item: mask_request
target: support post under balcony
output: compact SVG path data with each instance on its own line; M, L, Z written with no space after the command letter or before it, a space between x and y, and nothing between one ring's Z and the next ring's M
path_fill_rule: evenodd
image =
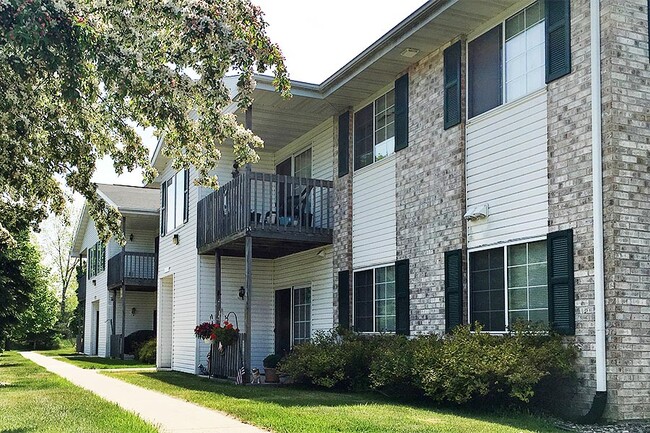
M245 324L246 334L245 345L244 364L247 381L251 370L251 353L252 343L251 345L252 333L251 327L252 321L252 311L251 307L252 293L252 269L253 263L252 246L252 237L250 234L245 237L245 297L246 301L245 308Z

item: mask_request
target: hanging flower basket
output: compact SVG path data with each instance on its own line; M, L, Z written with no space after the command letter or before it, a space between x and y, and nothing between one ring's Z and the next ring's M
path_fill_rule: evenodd
M205 342L215 344L221 343L222 346L231 346L237 339L239 334L239 330L226 320L221 324L219 323L205 322L196 326L194 331L196 338L200 338Z
M213 342L220 342L224 347L232 345L237 339L239 334L239 329L234 327L233 325L226 320L222 325L218 323L213 326L212 331L210 338Z

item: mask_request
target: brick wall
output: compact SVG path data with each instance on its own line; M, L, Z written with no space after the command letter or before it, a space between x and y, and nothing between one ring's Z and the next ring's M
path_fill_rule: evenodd
M341 177L338 174L338 116L334 121L333 135L334 149L333 159L334 163L334 190L333 213L334 222L333 231L333 256L334 306L333 310L335 327L339 323L338 310L338 271L350 270L350 276L352 276L352 178L353 174L352 165L353 157L352 152L353 148L352 141L352 120L353 116L350 116L349 158L350 164L350 169L348 174ZM350 290L350 305L352 305L352 290ZM351 282L349 287L352 288Z
M648 152L650 148L650 74L648 52L648 4L646 0L628 0L624 1L604 0L602 4L602 25L603 134L604 196L606 309L607 331L607 367L610 408L610 415L619 419L650 418L650 181Z
M548 161L549 183L549 232L572 228L574 236L574 252L576 323L576 333L575 342L581 350L578 360L578 372L581 385L574 410L576 415L586 413L595 392L595 372L593 272L594 267L592 219L591 120L589 0L572 0L571 11L572 69L571 74L548 84Z
M444 131L443 124L443 51L441 49L426 57L409 70L409 147L398 152L396 157L397 249L397 259L410 259L410 314L412 334L445 332L444 310L444 251L464 248L466 241L466 229L463 217L465 208L464 143L464 123Z

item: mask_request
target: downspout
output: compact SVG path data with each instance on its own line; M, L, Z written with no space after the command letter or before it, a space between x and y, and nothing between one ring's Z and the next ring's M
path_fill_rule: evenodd
M578 421L585 423L596 423L602 416L607 402L606 371L605 300L604 275L603 206L603 193L602 180L603 176L602 163L602 111L601 88L601 39L600 16L600 0L590 0L591 36L591 89L592 103L591 107L592 115L592 173L594 264L594 297L595 319L595 350L596 372L596 392L589 412Z

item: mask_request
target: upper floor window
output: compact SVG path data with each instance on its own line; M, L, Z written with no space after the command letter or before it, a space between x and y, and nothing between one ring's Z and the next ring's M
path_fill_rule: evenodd
M88 249L88 256L87 271L88 280L96 276L105 270L106 260L106 248L104 244L100 241L99 241Z
M392 88L391 90L354 114L354 169L359 169L394 153L395 149L395 92Z
M361 271L355 272L354 277L354 316L355 330L359 332L396 332L396 307L395 284L395 265Z
M163 235L179 227L188 220L189 212L189 169L178 172L168 180L164 182L161 186L162 201L161 206L161 234Z
M503 101L510 102L543 87L545 83L545 49L544 2L536 1L530 5L468 43L468 106L470 118L483 113L502 104Z
M470 323L477 321L483 325L485 331L505 331L508 326L518 320L548 323L547 247L547 240L543 240L470 253Z

